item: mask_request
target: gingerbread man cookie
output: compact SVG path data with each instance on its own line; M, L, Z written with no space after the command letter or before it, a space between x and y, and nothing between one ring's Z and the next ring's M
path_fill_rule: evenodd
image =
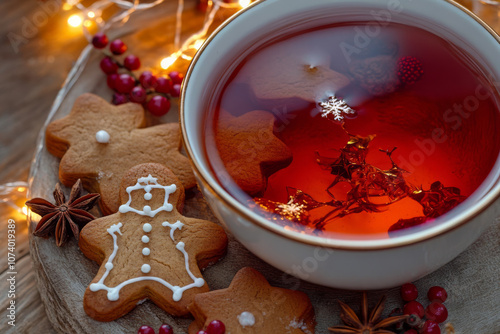
M274 116L267 111L255 110L238 117L233 116L226 112L221 112L219 123L215 133L216 145L222 161L229 175L242 190L252 196L262 194L267 187L267 177L290 164L292 160L292 154L289 148L273 133L275 120Z
M84 293L84 309L89 316L100 321L111 321L125 315L135 307L139 301L147 298L172 315L180 316L188 314L187 306L192 302L195 295L210 290L199 271L220 258L226 253L227 237L223 229L217 224L204 220L185 217L178 211L182 209L184 198L184 189L177 177L165 166L158 164L143 164L132 168L124 176L120 191L121 205L117 213L92 221L83 228L80 235L79 245L84 255L100 264L100 270Z
M179 125L175 123L165 124L145 128L146 124L145 112L139 104L129 103L117 106L112 105L98 96L91 94L84 94L77 98L71 111L68 116L50 123L46 130L46 146L49 152L61 159L59 170L59 177L62 183L70 187L80 178L87 191L101 193L101 209L104 215L116 212L119 206L119 189L121 178L127 170L136 165L143 163L161 163L170 168L179 178L185 188L193 187L196 182L188 159L180 153L181 141Z
M213 291L195 296L193 303L189 306L189 310L196 319L189 327L189 334L195 334L200 330L206 329L209 323L214 320L219 320L223 322L227 333L269 333L292 334L313 334L315 329L315 319L314 310L310 301L306 294L302 292L270 286L266 279L257 270L247 267L238 271L227 289Z

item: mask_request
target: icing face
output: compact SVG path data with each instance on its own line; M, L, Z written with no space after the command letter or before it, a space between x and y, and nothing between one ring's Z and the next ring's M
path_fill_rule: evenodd
M112 225L107 231L113 239L113 251L107 260L105 267L106 271L98 282L90 285L89 289L94 292L101 290L106 290L108 300L115 301L119 299L119 292L124 286L141 281L155 281L165 286L171 290L173 294L172 299L177 302L182 298L183 292L194 287L202 287L206 282L202 279L194 276L189 267L189 256L185 249L185 245L183 241L175 242L174 234L177 230L181 231L184 225L182 222L178 221L172 224L165 220L161 226L170 228L170 236L172 241L175 245L177 250L183 254L185 267L187 273L194 282L182 287L173 285L161 278L152 276L141 276L126 280L114 287L108 287L104 282L113 268L113 261L117 254L119 248L117 243L118 235L122 235L120 228L124 225L120 223ZM140 178L135 186L126 188L129 195L129 201L123 211L143 215L151 216L146 212L153 213L152 218L157 212L164 211L171 211L173 207L168 201L168 196L175 191L175 185L167 187L162 186L155 182L157 180L149 175L148 178ZM145 210L141 211L129 207L131 200L130 192L140 188L145 188L146 193L149 194L152 188L161 188L165 189L165 200L163 206L153 211L149 211ZM145 247L150 241L150 236L154 239L153 225L149 223L142 224L143 232L151 235L142 235L141 239L142 245L142 253L144 257L144 262L148 262L149 257L151 253L151 248ZM152 270L151 264L143 263L140 269L143 274L149 274ZM168 206L171 210L165 210ZM148 183L153 181L154 185ZM143 186L141 183L147 183Z
M157 179L150 175L147 177L143 177L138 179L136 185L132 186L126 188L129 198L127 203L120 206L119 211L121 213L133 212L138 214L144 216L154 217L157 213L162 211L171 212L173 208L172 204L168 203L169 195L175 192L176 188L175 184L168 186L163 186L157 183ZM151 200L152 197L151 190L157 188L165 190L165 196L163 205L153 211L149 205L145 205L142 210L138 210L129 206L132 202L131 193L133 190L143 189L147 193L143 196L145 200Z
M97 132L95 136L97 142L100 143L105 144L109 143L110 139L110 137L109 133L104 130L101 130Z
M237 317L241 326L244 327L250 327L254 325L255 325L255 316L251 313L246 311L244 312L243 312L239 315Z

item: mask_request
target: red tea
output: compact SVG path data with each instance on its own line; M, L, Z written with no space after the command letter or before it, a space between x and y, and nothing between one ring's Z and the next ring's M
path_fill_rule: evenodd
M429 222L460 204L480 186L494 165L500 149L499 121L495 89L480 66L458 47L423 29L392 23L377 30L361 21L317 28L272 40L247 55L216 89L206 114L206 155L221 184L236 198L270 219L289 228L324 235L362 238ZM236 173L248 175L254 173L249 167L259 161L264 184L251 185L245 193L233 180ZM291 162L275 151L279 140L291 154ZM264 115L273 115L274 126L271 132L267 127Z

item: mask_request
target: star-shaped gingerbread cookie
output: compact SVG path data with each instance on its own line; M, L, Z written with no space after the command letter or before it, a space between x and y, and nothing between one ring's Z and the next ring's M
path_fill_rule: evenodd
M196 295L210 290L199 271L224 256L227 246L227 237L223 229L217 224L205 220L183 217L179 211L183 206L184 190L182 185L174 174L165 166L158 164L143 164L134 167L125 173L120 190L121 205L117 213L92 221L83 228L80 235L79 246L84 255L100 264L100 269L85 292L83 303L86 314L99 321L112 321L130 312L141 300L149 299L170 314L177 316L182 316L188 313L187 307Z
M266 279L257 270L247 267L240 270L235 276L227 289L213 291L195 296L193 303L189 306L189 310L195 318L188 331L189 334L195 334L200 330L206 329L209 323L214 320L223 321L227 333L269 333L292 334L314 334L315 320L314 310L310 301L306 294L302 292L270 286Z
M270 112L259 110L255 110L238 117L222 111L215 133L216 144L221 159L229 175L240 188L251 196L262 194L267 187L267 177L290 164L292 160L292 154L290 150L274 133L275 118Z
M101 209L104 214L108 214L116 212L119 206L119 186L122 177L127 170L136 165L143 163L160 163L166 165L179 177L185 188L193 187L196 183L188 158L180 154L181 140L179 125L175 123L163 124L146 128L145 112L140 105L132 103L115 106L94 94L84 94L77 98L71 111L68 116L50 123L46 130L46 146L49 152L61 159L59 170L59 178L64 185L71 186L80 178L87 191L101 193Z

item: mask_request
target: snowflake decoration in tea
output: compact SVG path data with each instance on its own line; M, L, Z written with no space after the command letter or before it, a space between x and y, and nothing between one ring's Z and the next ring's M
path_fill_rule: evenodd
M283 203L269 200L262 198L254 198L253 201L256 204L262 209L266 211L281 216L277 219L286 219L290 221L304 225L308 225L310 216L308 211L326 205L315 200L309 195L298 189L288 187L287 190L289 198L288 203Z
M356 112L342 99L338 98L334 96L330 96L326 101L318 103L321 108L321 113L322 117L332 118L336 121L343 122L345 114L353 114Z

